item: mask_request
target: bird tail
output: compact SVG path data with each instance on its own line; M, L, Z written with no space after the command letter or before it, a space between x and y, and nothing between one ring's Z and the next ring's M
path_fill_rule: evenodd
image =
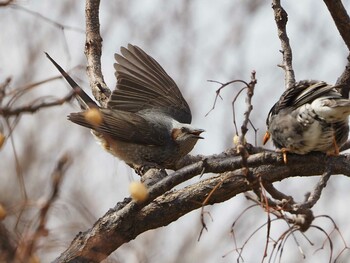
M76 94L76 98L78 101L82 109L94 108L98 107L98 106L95 101L94 101L89 97L87 93L85 93L83 89L70 77L66 71L62 69L62 67L55 62L49 55L49 54L45 52L45 53L47 57L53 64L58 70L66 80L72 88Z

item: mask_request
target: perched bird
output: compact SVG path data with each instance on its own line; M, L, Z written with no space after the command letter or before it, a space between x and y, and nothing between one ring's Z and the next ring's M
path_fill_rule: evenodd
M70 114L67 118L75 123L91 129L94 135L98 138L105 149L126 163L137 171L153 167L175 169L175 163L192 150L198 139L203 139L200 135L205 130L196 128L190 125L192 117L190 109L173 79L167 74L157 61L147 54L139 47L129 44L127 48L121 46L121 55L115 54L116 62L114 66L116 70L117 85L108 101L107 108L100 108L64 71L60 66L47 55L51 61L58 69L76 92L80 103L84 111Z
M275 146L285 153L287 152L299 154L306 154L310 152L323 152L329 155L335 155L339 154L339 149L347 140L349 131L348 118L350 111L350 100L342 96L337 86L333 86L321 81L300 81L283 93L280 98L271 109L266 120L267 130L263 142L265 144L271 136Z

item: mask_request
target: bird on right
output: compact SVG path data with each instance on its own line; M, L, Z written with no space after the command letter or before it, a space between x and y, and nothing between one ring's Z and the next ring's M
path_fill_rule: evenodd
M285 91L271 109L266 120L267 130L263 140L263 145L271 138L274 145L283 152L285 164L287 162L286 153L293 153L303 155L312 152L322 152L328 155L338 155L340 147L347 141L349 130L348 117L350 114L350 100L342 96L339 86L330 85L323 81L309 80L304 80L294 84L293 86Z

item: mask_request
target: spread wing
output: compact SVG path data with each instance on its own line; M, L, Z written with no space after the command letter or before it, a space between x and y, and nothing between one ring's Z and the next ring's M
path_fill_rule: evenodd
M85 116L85 112L71 113L68 117L69 120L77 124L94 130L112 139L131 143L149 145L164 145L169 138L165 138L168 134L165 126L161 126L148 121L136 114L123 111L104 109L100 109L100 113L102 117L102 123L95 125L87 120Z
M115 58L117 62L114 66L116 70L117 86L113 92L108 103L108 108L135 113L144 110L153 110L160 111L166 114L180 122L185 123L190 123L192 118L190 109L173 79L168 75L155 59L146 54L143 50L136 46L129 44L127 48L121 47L121 55L116 54Z

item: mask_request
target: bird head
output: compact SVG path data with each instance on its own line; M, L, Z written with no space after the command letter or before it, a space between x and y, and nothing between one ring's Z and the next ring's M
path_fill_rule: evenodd
M193 140L196 141L199 139L203 139L203 137L199 135L205 130L195 128L188 124L181 124L179 125L175 125L172 130L171 133L172 138L175 142L180 143L189 141Z
M199 135L205 130L195 128L188 124L177 123L177 124L173 126L171 133L171 136L174 142L178 145L179 149L179 152L180 156L184 156L190 152L192 150L198 139L202 139L204 138Z

